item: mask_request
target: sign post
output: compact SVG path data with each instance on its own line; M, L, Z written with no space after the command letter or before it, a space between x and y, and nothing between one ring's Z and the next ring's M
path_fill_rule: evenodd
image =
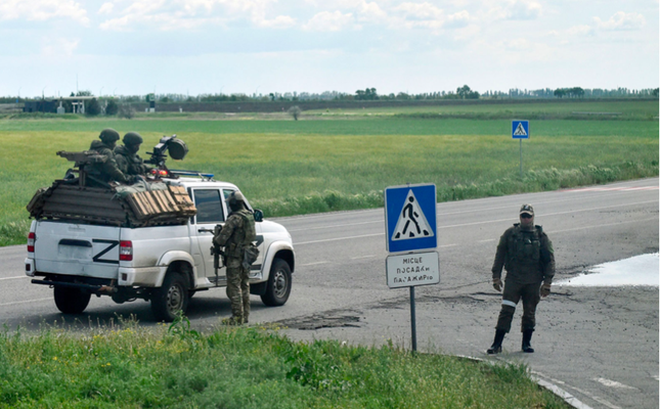
M522 158L522 139L530 139L529 128L529 120L512 120L512 139L519 139L520 145L520 176L522 180L523 175L522 166L523 159Z
M389 253L408 252L404 254L390 254L386 260L386 277L389 288L409 287L410 291L412 346L413 351L417 351L415 304L415 286L436 284L440 281L438 251L419 252L419 250L437 249L436 190L435 184L411 185L386 188L384 193L385 205L386 246Z

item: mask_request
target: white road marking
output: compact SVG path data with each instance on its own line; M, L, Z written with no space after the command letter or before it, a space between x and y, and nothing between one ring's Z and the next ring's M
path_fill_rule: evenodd
M638 390L638 388L637 388L623 384L619 382L611 380L604 378L594 378L593 380L602 384L608 387L614 388L625 389Z
M601 404L611 409L621 409L621 407L615 405L602 398L599 397L589 392L571 385L567 384L564 382L553 378L543 374L537 371L530 371L536 375L550 380L551 382L562 385L568 388L570 388L580 393ZM576 407L590 408L585 405L583 406L578 406Z
M32 278L27 276L22 276L6 277L0 278L0 282L2 280L10 280L17 279L28 278Z
M48 298L44 298L28 300L13 302L0 304L0 307L15 305L32 303L52 300L52 296Z
M384 223L384 219L380 219L380 220L365 222L354 223L340 224L335 224L322 226L305 228L299 229L288 229L289 232L305 231L314 230L326 229L344 227L350 227L360 225L372 224L377 223Z
M591 226L586 226L575 228L559 230L549 230L548 233L562 233L593 228L596 228L612 226L626 224L635 223L639 223L653 221L656 219L654 218L651 219L635 220L607 224L602 224Z
M364 259L373 258L376 256L374 255L367 255L363 256L351 257L351 260L355 260Z
M316 240L304 242L294 242L294 246L309 244L323 243L327 242L344 240L364 238L369 237L383 236L386 234L383 232L381 233L369 234L365 235L351 236L341 237L329 239Z
M311 266L316 265L329 264L329 262L327 261L321 261L317 262L310 263L304 264L299 265L301 266Z
M584 188L566 189L561 191L570 192L578 192L599 191L626 191L649 190L657 190L660 188L657 186L645 186L643 187L594 187Z
M591 212L599 210L603 210L613 208L654 203L658 202L657 199L652 201L648 201L617 205L597 207L593 208L543 214L543 217L555 216L567 214L573 214L579 212ZM341 224L333 224L315 227L299 229L289 229L289 232L329 229L339 227L349 227L359 225L365 225L379 223L384 224L384 218L372 221ZM437 226L438 229L459 227L491 223L496 223L515 220L509 216L508 218L477 222L453 225L441 226ZM460 212L437 212L436 215L439 219L451 215L470 213L474 213L476 211ZM306 220L318 218L330 218L335 216L330 214L315 216L305 216ZM628 188L628 190L641 190L658 189L658 187L638 187L634 188ZM618 188L614 188L606 191L611 191ZM587 191L585 190L575 190L578 191ZM500 208L509 208L503 206Z

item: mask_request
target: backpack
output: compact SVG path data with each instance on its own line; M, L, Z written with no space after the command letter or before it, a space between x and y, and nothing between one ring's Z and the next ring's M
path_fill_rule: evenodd
M259 255L259 248L252 243L256 238L256 234L254 216L251 214L240 213L243 219L245 231L245 236L243 244L244 246L244 254L242 264L243 268L249 269L252 264L256 261Z

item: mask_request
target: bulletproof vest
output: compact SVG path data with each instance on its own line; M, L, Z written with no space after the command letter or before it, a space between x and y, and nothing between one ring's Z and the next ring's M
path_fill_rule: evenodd
M518 265L523 264L537 264L541 258L541 227L537 226L532 230L522 230L517 223L516 227L508 239L508 249L507 260L510 266L514 263Z
M225 253L228 257L239 258L243 258L243 249L255 240L256 238L255 224L253 215L245 209L240 209L242 210L234 211L232 214L240 217L242 221L242 225L240 229L234 230L230 237L229 237L225 246Z

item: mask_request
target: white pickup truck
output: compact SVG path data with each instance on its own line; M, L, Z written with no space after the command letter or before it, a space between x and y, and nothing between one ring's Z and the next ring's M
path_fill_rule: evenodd
M92 295L109 295L117 304L140 299L150 300L154 317L159 321L172 321L180 311L185 312L194 292L226 286L226 269L222 267L216 271L211 250L214 227L227 219L228 209L224 199L233 191L239 190L235 185L203 177L182 177L174 179L164 179L165 183L185 187L198 212L184 224L132 228L99 224L76 220L39 218L31 223L25 262L26 274L33 278L32 283L54 287L54 299L58 309L65 314L79 314L85 310ZM260 295L263 302L270 306L283 305L289 297L295 265L295 255L290 234L280 224L263 220L260 211L255 212L259 257L250 270L251 293Z

